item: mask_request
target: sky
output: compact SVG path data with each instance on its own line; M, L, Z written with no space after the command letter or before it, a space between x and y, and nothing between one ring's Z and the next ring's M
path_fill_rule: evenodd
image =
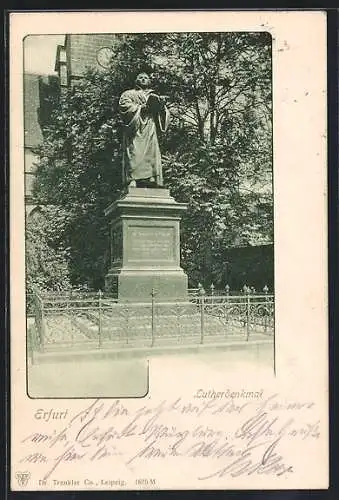
M24 72L28 73L43 74L55 74L54 68L56 55L56 49L58 44L64 45L65 35L30 35L25 38L24 43Z

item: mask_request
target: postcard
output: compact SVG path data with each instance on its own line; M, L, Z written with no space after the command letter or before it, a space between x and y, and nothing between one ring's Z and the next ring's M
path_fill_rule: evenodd
M318 489L329 488L327 273L327 116L326 13L319 11L172 11L14 12L10 16L10 228L11 489L15 491Z

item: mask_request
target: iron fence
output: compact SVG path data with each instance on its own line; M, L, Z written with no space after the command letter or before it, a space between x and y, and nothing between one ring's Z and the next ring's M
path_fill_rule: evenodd
M48 294L35 291L31 306L35 316L35 328L30 330L29 341L30 350L47 351L74 348L91 348L114 347L123 348L147 346L169 346L179 344L203 344L233 340L252 340L273 337L274 331L274 296L266 290L260 294L245 290L241 295L213 293L209 294L201 287L193 292L189 291L189 300L171 301L157 300L157 291L153 290L149 300L144 302L119 302L112 297L101 292L69 294Z
M226 295L242 296L243 295L266 295L269 293L269 289L267 285L264 286L262 290L257 290L254 286L250 286L245 284L243 286L240 290L231 290L230 286L226 284L224 288L217 288L212 282L208 287L204 288L200 282L196 288L189 288L188 292L190 296L195 296L203 293L210 296L217 295L221 296Z

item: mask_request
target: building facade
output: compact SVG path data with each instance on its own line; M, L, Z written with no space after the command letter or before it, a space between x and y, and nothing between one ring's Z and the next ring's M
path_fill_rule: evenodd
M116 42L116 35L112 34L66 34L64 44L57 47L55 66L55 70L58 74L60 85L63 88L74 85L83 76L87 69L91 68L100 71L104 71L108 69L110 65L110 61L114 53Z
M29 215L37 205L37 201L34 197L33 192L33 188L36 166L38 159L36 149L43 142L44 124L48 121L48 117L51 112L51 95L57 95L59 88L58 77L51 75L44 75L25 73L24 76L24 165L25 199L26 213Z

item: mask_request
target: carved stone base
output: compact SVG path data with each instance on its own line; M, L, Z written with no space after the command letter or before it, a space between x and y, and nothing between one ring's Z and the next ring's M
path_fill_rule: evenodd
M157 300L187 300L187 277L180 265L180 233L179 226L182 212L188 208L186 204L177 203L170 195L168 189L138 188L129 187L128 192L125 196L108 207L105 212L110 221L111 255L111 266L105 280L105 290L123 301L149 301L154 289Z
M179 300L187 300L187 277L183 270L173 271L130 271L122 269L118 271L111 270L106 276L105 281L105 288L116 297L120 300L137 301L144 301L149 302L151 299L152 290L154 290L156 300L168 301Z

